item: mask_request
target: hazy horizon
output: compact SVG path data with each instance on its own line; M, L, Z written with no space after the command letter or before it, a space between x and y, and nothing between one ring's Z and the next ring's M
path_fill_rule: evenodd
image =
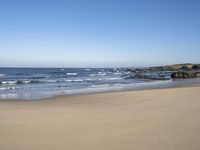
M187 63L183 62L185 63L177 63L161 64L156 64L140 65L131 65L133 66L129 65L131 66L126 65L122 66L123 65L116 66L112 65L114 66L105 66L107 67L103 66L80 66L82 65L76 66L70 66L72 67L66 66L54 66L56 65L48 66L40 66L42 65L38 66L34 65L33 66L29 65L25 66L27 65L22 66L24 65L20 66L21 65L17 66L0 66L0 68L62 68L60 69L65 68L81 68L85 69L90 68L137 68L138 66L138 68L142 67L140 68L151 67L162 66L169 65L184 64L200 64L200 63Z
M187 1L175 0L161 1L155 0L151 1L145 0L139 1L123 0L98 0L88 0L84 1L78 0L46 0L42 1L36 0L32 1L18 0L20 1L8 0L2 0L0 3L0 67L49 67L70 68L74 67L78 68L113 67L133 67L150 66L174 64L185 63L200 63L199 59L200 53L200 1L195 0Z

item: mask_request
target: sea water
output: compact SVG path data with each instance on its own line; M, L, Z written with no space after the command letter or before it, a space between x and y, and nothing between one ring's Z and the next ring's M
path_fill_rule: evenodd
M141 79L127 78L124 74L124 68L0 68L0 99L40 99L58 95L67 94L93 93L100 92L118 91L127 90L133 90L149 88L162 87L174 86L178 85L194 83L200 83L200 79L182 80L174 81L170 80L162 81L158 81L146 79Z

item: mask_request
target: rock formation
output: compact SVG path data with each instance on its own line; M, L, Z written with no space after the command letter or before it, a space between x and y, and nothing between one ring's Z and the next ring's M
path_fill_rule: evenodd
M193 78L197 77L197 73L195 72L183 72L177 71L179 72L173 72L171 76L172 79L180 79L189 78Z
M185 64L178 64L172 65L160 66L141 68L129 68L124 70L124 72L129 73L129 77L128 75L127 78L139 78L148 79L159 80L163 80L170 79L170 77L173 79L180 79L191 78L200 77L200 64L192 64L189 63Z

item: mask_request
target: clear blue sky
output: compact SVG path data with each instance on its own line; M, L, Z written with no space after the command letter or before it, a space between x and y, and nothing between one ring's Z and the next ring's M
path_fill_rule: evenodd
M118 0L0 0L0 66L29 67L115 67L138 66L143 66L191 62L192 63L200 63L200 0Z

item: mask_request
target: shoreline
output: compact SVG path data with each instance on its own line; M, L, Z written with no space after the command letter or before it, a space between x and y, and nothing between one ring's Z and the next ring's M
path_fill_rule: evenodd
M29 99L22 99L18 98L12 99L0 99L0 102L7 101L40 101L54 99L58 97L65 97L87 95L103 94L107 93L111 93L126 92L131 92L142 91L151 90L164 89L179 88L200 86L200 84L199 82L195 83L190 81L191 82L187 83L187 80L191 80L192 79L178 79L174 82L178 81L178 82L180 81L184 83L174 84L167 84L163 83L159 85L161 86L148 86L140 88L130 89L126 89L106 91L89 92L83 93L72 93L74 94L61 93L54 95L48 96L43 98ZM196 79L200 79L200 78L196 78ZM154 83L152 82L151 82L149 83ZM160 82L162 82L161 80Z

